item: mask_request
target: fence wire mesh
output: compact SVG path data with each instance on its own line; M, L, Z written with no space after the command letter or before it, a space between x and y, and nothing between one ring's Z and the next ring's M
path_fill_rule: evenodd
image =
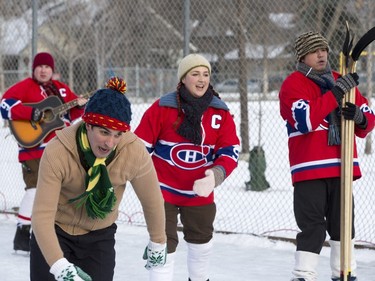
M370 0L318 0L312 1L278 0L204 0L137 0L62 0L16 1L0 0L0 94L13 84L30 75L33 51L47 51L53 54L55 61L56 77L65 82L79 95L103 86L106 79L114 75L122 76L127 81L128 89L127 93L133 105L133 129L137 126L142 114L153 101L162 95L175 89L177 83L176 70L179 61L186 53L200 53L207 57L213 66L211 82L229 106L235 118L241 140L241 158L238 168L216 192L218 211L215 227L216 231L243 233L293 238L298 230L294 220L292 205L292 187L289 172L285 124L279 115L277 95L282 81L295 67L293 44L296 36L305 31L316 30L325 35L330 45L329 57L332 69L340 69L340 54L345 36L345 21L349 22L356 40L374 25L374 12L375 2ZM373 161L373 134L359 141L359 153L364 176L354 186L356 209L356 242L375 246L374 191L375 171ZM10 148L3 151L3 160L0 164L2 171L6 171L0 187L0 206L3 212L19 205L23 190L21 170L17 161L17 145L4 124L1 130L1 141ZM360 57L357 70L361 78L360 91L373 101L373 48L371 44ZM141 207L129 185L121 209L120 219L136 224L144 224ZM256 190L251 189L255 177L263 181L263 185Z

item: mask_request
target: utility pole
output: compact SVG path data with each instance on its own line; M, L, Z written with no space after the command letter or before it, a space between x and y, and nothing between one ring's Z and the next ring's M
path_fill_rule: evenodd
M190 0L184 0L184 49L183 51L185 56L189 54L190 35Z
M32 0L32 40L31 44L32 48L31 57L31 61L35 56L37 52L38 33L38 0Z

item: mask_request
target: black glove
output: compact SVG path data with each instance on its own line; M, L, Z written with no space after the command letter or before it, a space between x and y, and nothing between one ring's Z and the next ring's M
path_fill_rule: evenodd
M363 113L358 106L352 103L348 102L345 103L346 107L343 107L342 109L342 113L343 117L347 120L352 120L358 125L363 125L365 124L367 120Z
M42 111L37 108L33 108L31 116L31 120L37 122L41 120L43 116L43 111Z
M359 77L357 73L348 73L348 74L338 78L336 81L335 85L331 90L333 94L334 94L339 105L341 105L342 98L343 98L346 93L350 91L353 87L356 87L359 83Z

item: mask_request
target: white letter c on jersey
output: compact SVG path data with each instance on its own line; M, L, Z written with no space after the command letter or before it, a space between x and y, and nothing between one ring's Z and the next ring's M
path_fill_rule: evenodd
M217 122L223 119L222 118L220 115L214 115L212 116L212 120L211 124L212 128L217 129L221 128L220 127L220 122Z

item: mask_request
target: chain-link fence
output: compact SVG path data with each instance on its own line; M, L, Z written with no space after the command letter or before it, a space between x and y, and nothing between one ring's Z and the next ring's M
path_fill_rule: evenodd
M0 0L0 92L30 74L33 52L48 51L55 57L56 74L78 94L88 92L103 86L106 79L115 74L126 79L128 87L128 95L133 104L133 115L132 128L136 127L144 111L156 98L175 89L177 83L176 72L178 62L186 53L200 53L207 57L213 66L211 81L233 113L241 140L241 158L238 169L215 191L218 211L215 227L218 231L255 234L293 238L298 230L294 220L292 205L292 188L289 171L287 147L287 135L285 125L279 114L277 94L282 81L296 67L293 46L296 35L305 31L317 30L323 33L330 43L329 57L332 68L339 69L339 57L345 36L345 21L348 21L357 39L375 24L373 17L375 2L370 0L321 0L309 1L281 0L277 1L263 0L179 0L107 0L62 0L16 1ZM371 134L367 139L359 141L359 153L364 177L354 184L356 208L357 242L375 246L375 224L373 219L375 194L375 176L372 147L373 139ZM17 147L7 128L1 128L2 143L10 148L3 151L2 170L7 172L0 185L0 207L5 210L18 205L23 191L21 171L16 162ZM357 69L361 79L360 89L372 102L373 60L371 44L361 56ZM122 206L120 219L143 225L142 210L129 185Z

